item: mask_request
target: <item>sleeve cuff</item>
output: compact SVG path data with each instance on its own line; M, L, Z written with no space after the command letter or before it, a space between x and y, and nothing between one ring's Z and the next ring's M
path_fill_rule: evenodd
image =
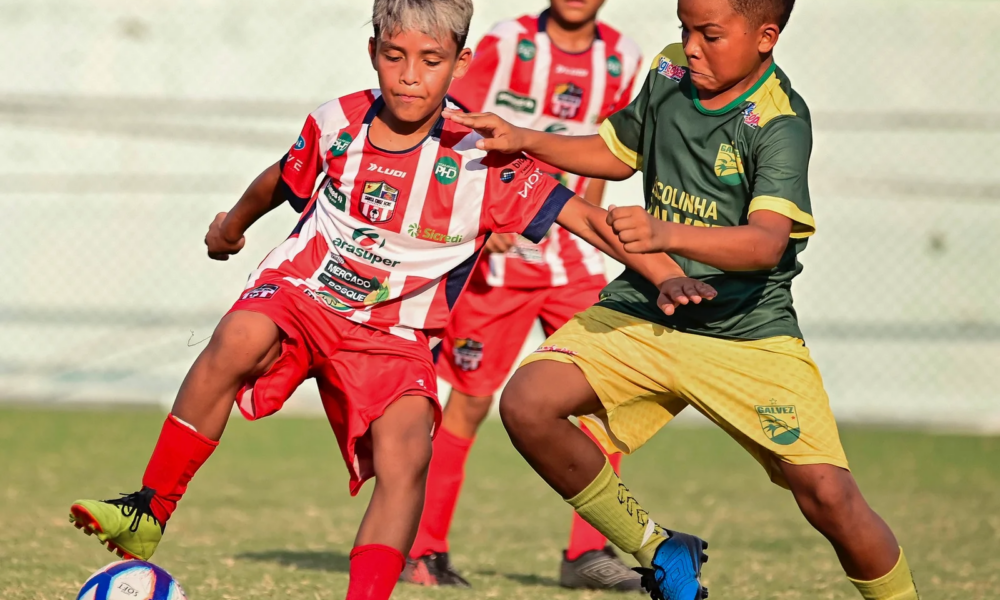
M610 119L606 119L601 125L598 132L611 152L620 160L625 164L635 170L641 170L641 160L636 151L629 148L620 141Z
M748 214L761 210L767 210L789 218L794 222L790 237L796 239L811 237L816 231L815 221L812 215L803 211L791 201L781 198L769 196L760 196L753 199L749 207Z
M281 197L285 199L291 207L296 212L301 214L309 202L310 198L304 198L299 196L294 192L289 184L285 179L284 172L284 168L288 158L287 154L280 160L279 167L281 173L277 185L277 191Z
M533 243L540 243L566 204L575 194L570 190L558 183L549 194L536 215L521 234Z

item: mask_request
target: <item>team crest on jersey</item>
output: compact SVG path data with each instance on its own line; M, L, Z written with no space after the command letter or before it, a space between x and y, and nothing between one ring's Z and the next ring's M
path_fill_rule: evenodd
M739 150L732 145L723 143L720 147L716 160L714 169L716 175L723 184L731 186L739 186L744 180L744 170Z
M761 406L755 406L762 428L766 436L773 442L780 445L790 445L799 440L801 434L799 421L795 405L778 405L776 400L772 399L769 405Z
M751 102L743 112L744 118L744 123L751 128L758 128L760 124L761 116L754 112L757 106L756 104Z
M478 369L481 363L483 356L483 343L472 339L454 339L454 362L457 367L464 371L474 371Z
M392 187L382 180L375 182L365 182L360 207L362 215L372 223L385 223L392 219L399 193L397 189Z
M556 117L564 119L572 119L576 117L583 103L584 90L579 86L571 82L556 85L552 99L552 112Z
M686 73L686 69L683 67L675 65L668 59L666 57L660 56L657 69L658 74L677 82L681 81Z

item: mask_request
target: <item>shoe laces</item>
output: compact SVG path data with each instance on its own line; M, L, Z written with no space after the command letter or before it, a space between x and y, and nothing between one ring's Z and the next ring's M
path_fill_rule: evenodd
M657 569L653 568L645 568L637 567L632 570L640 575L640 584L645 591L650 594L652 600L665 600L658 581L656 577L656 573Z
M143 517L151 518L162 530L164 527L156 518L151 509L151 502L155 494L155 490L145 486L139 491L128 494L120 493L122 497L117 499L105 500L106 503L119 507L123 516L127 518L132 516L132 521L128 530L133 533L137 532Z

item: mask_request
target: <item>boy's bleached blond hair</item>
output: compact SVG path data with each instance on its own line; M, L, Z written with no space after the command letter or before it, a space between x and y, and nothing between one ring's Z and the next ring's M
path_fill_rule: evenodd
M473 0L374 0L372 22L376 39L386 36L391 36L407 30L416 30L440 40L443 36L450 35L456 40L459 51L465 47L473 12Z

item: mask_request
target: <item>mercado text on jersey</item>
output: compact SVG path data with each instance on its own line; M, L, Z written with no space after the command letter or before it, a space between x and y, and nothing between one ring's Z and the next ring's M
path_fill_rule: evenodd
M478 133L440 118L428 138L410 150L392 153L374 146L368 138L369 125L384 105L378 90L357 92L322 105L307 118L301 134L281 163L285 195L304 212L291 236L271 252L249 278L247 289L280 281L294 285L310 299L348 319L410 339L420 330L432 336L444 327L490 232L515 233L539 241L573 193L542 173L531 160L521 155L490 154L476 148Z
M575 53L565 52L552 43L546 32L549 10L536 16L529 15L496 24L477 45L475 57L467 75L451 83L450 96L468 110L493 112L515 125L542 131L572 135L592 135L597 133L599 123L629 103L636 75L642 70L641 51L636 43L605 23L598 23L596 39L587 51ZM536 245L521 239L505 254L493 254L483 264L487 282L494 286L521 288L545 288L565 285L569 282L604 274L604 261L599 252L575 236L554 225L543 242ZM588 179L539 165L578 195L585 195Z
M797 258L815 229L808 186L808 166L812 143L810 112L781 69L772 64L752 88L723 108L711 111L702 105L691 82L682 45L669 45L653 61L645 83L633 103L603 123L599 132L612 152L623 162L642 171L647 210L654 218L699 227L726 227L746 225L750 214L763 209L788 217L794 223L786 251L774 269L728 273L682 256L673 256L687 275L709 282L719 293L713 301L684 307L667 317L656 305L658 290L629 269L602 292L602 306L691 333L738 339L760 339L778 336L802 337L792 303L791 282L803 269Z

